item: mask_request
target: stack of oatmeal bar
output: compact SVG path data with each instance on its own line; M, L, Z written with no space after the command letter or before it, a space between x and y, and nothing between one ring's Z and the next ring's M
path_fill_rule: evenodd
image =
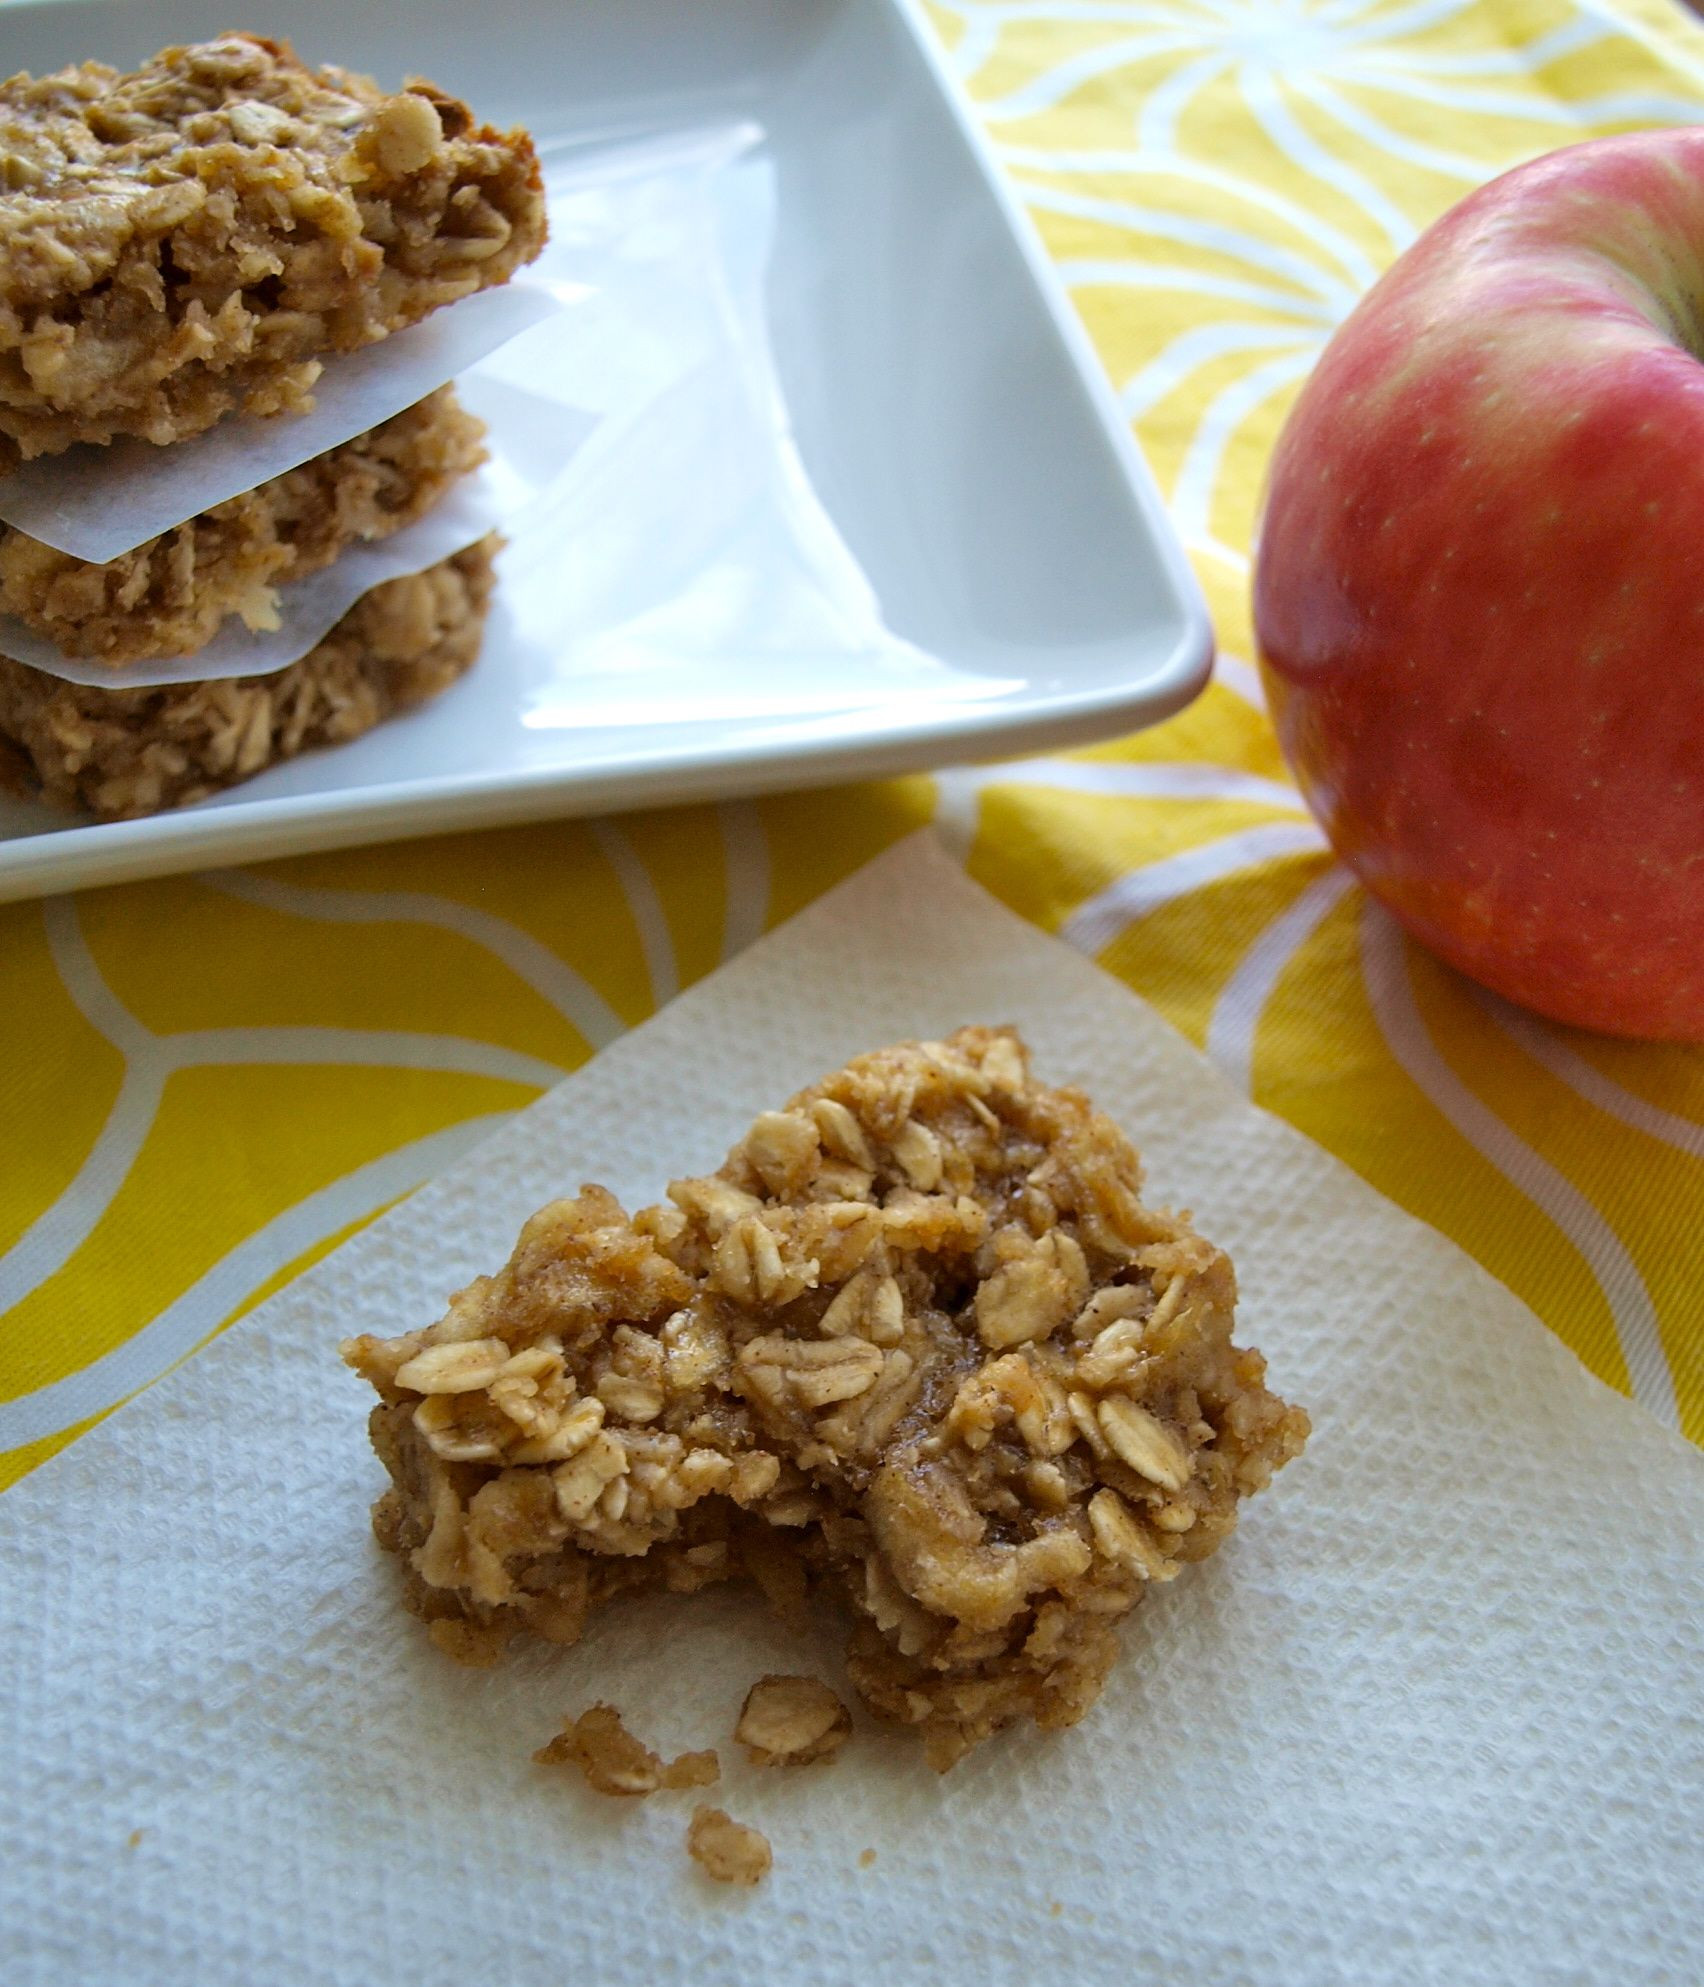
M466 106L425 82L391 95L357 74L304 66L284 44L234 33L198 46L167 49L131 75L95 63L0 84L0 474L24 460L131 438L176 448L237 413L289 419L310 407L324 363L419 322L440 307L505 282L544 245L546 205L531 140L478 124ZM351 739L452 683L477 656L498 541L490 536L364 595L309 653L275 673L126 687L126 667L194 656L222 631L276 627L280 589L420 519L483 459L482 428L447 385L375 427L98 565L0 524L0 612L101 674L99 685L68 681L0 654L0 770L11 783L109 819L140 815L196 799L314 746Z

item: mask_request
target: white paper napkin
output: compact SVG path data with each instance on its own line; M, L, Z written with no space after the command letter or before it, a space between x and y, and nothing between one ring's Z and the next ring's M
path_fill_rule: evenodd
M1254 1110L1128 991L993 904L922 838L895 850L618 1044L473 1154L0 1500L0 1597L9 1674L0 1709L0 1934L8 1983L551 1983L585 1981L1312 1983L1696 1982L1704 1973L1699 1827L1704 1781L1704 1459L1588 1376L1511 1294L1292 1130ZM1243 1338L1268 1352L1275 1386L1314 1413L1315 1439L1218 1556L1143 1603L1105 1698L1074 1733L1011 1732L938 1781L907 1736L861 1727L836 1765L764 1776L736 1761L730 1728L747 1685L764 1669L836 1670L832 1633L801 1647L736 1591L617 1609L572 1652L533 1648L490 1674L455 1669L403 1614L365 1514L382 1476L364 1441L365 1392L335 1360L340 1335L420 1324L468 1274L496 1265L534 1205L594 1177L633 1203L718 1160L753 1112L865 1046L975 1020L1020 1022L1047 1078L1084 1082L1144 1146L1154 1198L1186 1205L1238 1261ZM659 1749L718 1744L726 1778L710 1798L771 1834L776 1869L757 1893L715 1892L685 1860L686 1798L618 1804L528 1761L564 1714L602 1696Z

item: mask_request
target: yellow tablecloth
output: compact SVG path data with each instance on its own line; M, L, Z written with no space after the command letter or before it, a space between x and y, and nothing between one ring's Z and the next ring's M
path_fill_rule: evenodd
M1704 117L1704 34L1661 0L947 0L933 9L943 39L1097 343L1186 538L1214 612L1223 658L1214 688L1166 726L1080 755L821 794L381 847L0 909L0 1308L0 1484L13 1480L659 1003L932 814L980 881L1128 981L1251 1091L1506 1280L1603 1379L1704 1442L1704 1050L1636 1047L1563 1032L1491 1002L1405 941L1333 864L1287 781L1249 660L1248 547L1263 462L1297 384L1357 294L1426 222L1490 172L1591 133Z

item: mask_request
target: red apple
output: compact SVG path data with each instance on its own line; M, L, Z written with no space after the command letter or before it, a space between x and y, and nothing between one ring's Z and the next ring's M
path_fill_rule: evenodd
M1426 232L1370 291L1334 338L1288 419L1273 460L1255 574L1255 628L1284 753L1338 853L1412 933L1478 982L1561 1021L1620 1034L1704 1041L1704 129L1682 128L1585 143L1531 162L1477 191Z

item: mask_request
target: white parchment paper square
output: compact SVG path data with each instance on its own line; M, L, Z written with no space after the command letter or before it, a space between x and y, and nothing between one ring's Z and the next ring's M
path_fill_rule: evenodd
M1511 1294L1292 1130L1253 1110L1130 992L998 907L920 837L886 856L612 1048L505 1130L0 1500L0 1603L9 1676L0 1707L0 1940L8 1983L424 1983L610 1981L1309 1983L1675 1982L1704 1978L1699 1842L1704 1786L1704 1458L1593 1380ZM529 1650L490 1674L456 1670L404 1615L365 1516L381 1475L364 1442L364 1391L335 1360L341 1334L419 1324L465 1276L499 1262L535 1204L595 1177L634 1203L718 1159L755 1110L876 1042L1008 1018L1023 1024L1046 1077L1084 1082L1144 1146L1155 1199L1187 1205L1239 1263L1243 1337L1267 1351L1277 1388L1313 1411L1315 1439L1216 1558L1148 1599L1125 1629L1125 1656L1098 1708L1071 1734L1009 1733L937 1781L907 1737L861 1728L835 1766L764 1776L735 1761L730 1729L745 1687L765 1668L838 1670L831 1632L801 1648L736 1591L615 1610L574 1651ZM685 1861L686 1799L616 1804L528 1762L565 1713L603 1695L659 1747L719 1744L726 1778L710 1798L771 1834L777 1867L758 1893L716 1893Z

